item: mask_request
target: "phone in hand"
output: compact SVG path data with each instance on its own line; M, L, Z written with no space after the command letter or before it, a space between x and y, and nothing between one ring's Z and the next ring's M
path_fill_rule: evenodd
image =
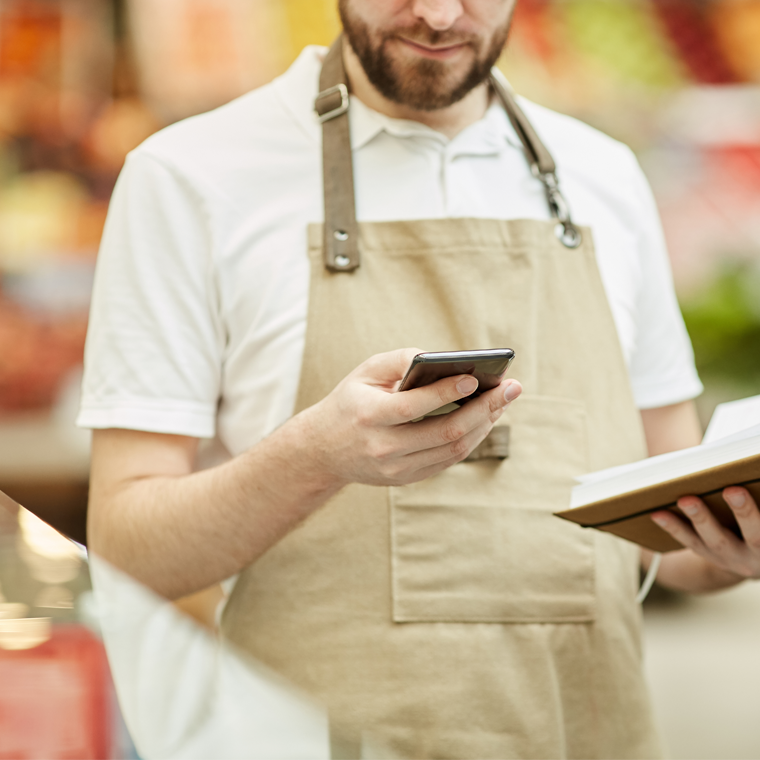
M460 406L470 399L499 385L515 356L514 350L509 348L420 353L415 356L397 391L403 391L425 386L445 377L466 374L474 376L478 381L478 387L474 393L456 402ZM443 409L448 409L449 405Z

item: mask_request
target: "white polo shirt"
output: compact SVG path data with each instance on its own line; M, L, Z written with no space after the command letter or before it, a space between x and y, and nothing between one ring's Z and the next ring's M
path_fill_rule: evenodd
M323 220L320 127L312 110L324 48L308 47L283 77L215 111L183 121L154 135L129 156L113 197L98 262L86 352L82 406L78 424L93 428L125 428L202 437L218 436L233 455L247 449L292 415L300 372L306 325L309 276L306 225ZM524 110L556 160L561 185L576 222L592 227L599 266L625 356L636 401L640 408L659 407L692 398L701 392L691 348L675 298L660 225L650 190L630 149L577 121L523 101ZM549 219L541 184L530 174L523 150L500 104L493 104L482 119L451 139L419 123L386 118L352 97L350 114L358 220L375 221L457 217Z

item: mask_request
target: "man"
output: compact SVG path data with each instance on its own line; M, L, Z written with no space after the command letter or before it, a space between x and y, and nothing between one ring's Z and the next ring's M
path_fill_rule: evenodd
M401 755L420 757L650 757L659 753L640 670L635 586L638 549L612 537L566 525L550 514L565 504L575 474L698 443L699 430L691 399L701 391L672 289L652 198L628 150L579 123L525 103L526 117L498 76L488 76L507 38L513 0L345 0L339 5L346 35L329 53L309 48L282 78L224 108L164 130L131 155L117 188L99 262L80 424L94 428L90 537L92 549L168 598L182 597L240 573L222 622L225 635L323 701L349 736L373 730ZM717 589L760 574L760 513L745 490L725 491L744 533L745 543L720 529L697 498L681 501L693 524L660 513L657 522L691 550L664 557L659 582L690 591ZM412 421L475 390L473 378L460 375L411 392L393 393L417 348L432 350L515 347L517 380L509 379L448 415ZM217 435L234 457L222 466L193 473L198 439ZM511 428L509 458L466 461L496 426Z

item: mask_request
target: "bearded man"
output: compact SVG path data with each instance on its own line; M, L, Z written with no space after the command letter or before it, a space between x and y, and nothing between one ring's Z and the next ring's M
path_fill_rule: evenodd
M282 77L220 109L167 128L131 154L116 190L102 248L94 296L80 424L94 428L90 537L92 549L170 599L181 597L239 574L221 621L224 635L324 703L359 757L362 731L370 731L401 757L656 757L660 752L641 671L637 585L640 551L630 543L557 520L551 513L566 506L574 476L700 441L692 400L701 390L689 342L676 304L657 215L646 183L629 149L584 125L514 97L494 65L506 41L515 0L341 0L344 34L329 51L309 46ZM730 543L698 499L683 502L692 523L658 514L662 527L690 548L664 558L660 582L692 591L721 588L760 573L759 554L737 538ZM477 381L467 373L399 394L394 391L418 351L506 347L516 349L515 375L448 414L419 418L473 393ZM760 536L760 513L745 490L726 490L747 538ZM215 436L230 452L229 462L194 473L197 440ZM509 451L487 444L495 434L508 428Z

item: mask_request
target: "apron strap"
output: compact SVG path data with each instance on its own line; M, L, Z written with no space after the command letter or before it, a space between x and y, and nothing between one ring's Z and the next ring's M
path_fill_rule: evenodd
M513 92L505 80L491 72L489 83L504 107L510 121L524 148L532 174L542 182L551 214L559 223L555 229L555 233L560 241L568 248L577 248L582 241L581 232L572 221L568 205L559 188L555 162L535 131L522 110L517 103Z
M314 108L322 125L324 202L324 228L323 254L326 268L334 272L351 272L359 267L358 226L356 219L353 168L349 120L349 90L343 62L341 34L330 48L323 63L319 81L320 91L315 100ZM508 85L492 73L489 78L490 85L502 104L523 146L532 173L543 184L551 215L558 221L555 232L560 242L568 248L577 248L583 240L580 231L571 220L569 208L559 188L555 162L518 104Z
M491 73L489 77L489 84L501 102L515 131L524 147L532 173L536 176L543 174L556 174L555 162L535 131L522 110L518 105L513 92L504 80Z
M349 121L349 98L348 83L343 64L342 33L330 48L323 63L319 83L320 91L315 101L314 107L322 126L323 175L324 191L324 236L323 247L324 263L328 270L336 272L350 272L359 267L358 228L356 218L353 168Z

